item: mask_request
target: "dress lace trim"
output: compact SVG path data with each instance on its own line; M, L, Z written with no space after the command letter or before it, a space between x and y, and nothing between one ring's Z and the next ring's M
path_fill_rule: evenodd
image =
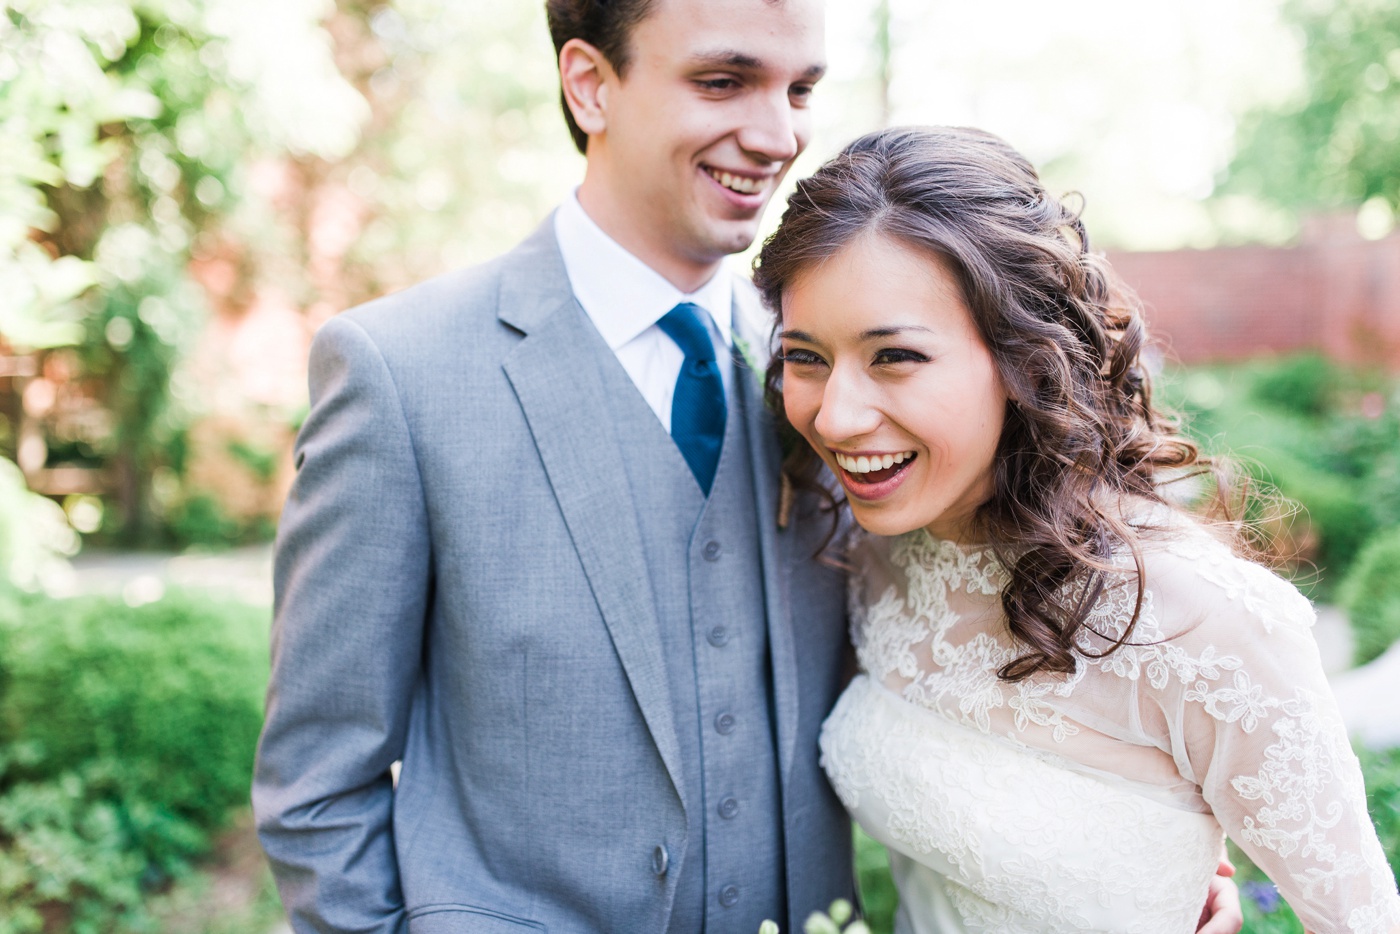
M1100 768L1108 736L1127 763L1169 759L1222 824L1275 881L1306 924L1319 929L1379 933L1400 922L1400 897L1366 811L1362 776L1320 668L1310 632L1312 607L1291 585L1200 532L1152 544L1141 614L1129 642L1105 656L1108 640L1121 638L1137 599L1132 561L1123 559L1075 642L1082 654L1071 674L1041 674L1013 683L998 680L996 672L1020 654L1006 630L998 598L1009 576L989 549L960 547L919 531L888 541L857 538L851 558L858 569L851 592L852 632L862 670L901 698L970 729ZM1162 780L1132 766L1128 776L1150 784Z

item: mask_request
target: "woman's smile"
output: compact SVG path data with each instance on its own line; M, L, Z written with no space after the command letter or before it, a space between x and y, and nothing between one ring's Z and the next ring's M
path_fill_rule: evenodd
M833 456L838 468L837 474L849 495L867 501L879 500L891 495L903 482L918 455L916 451L903 451L896 453L849 454L833 451Z

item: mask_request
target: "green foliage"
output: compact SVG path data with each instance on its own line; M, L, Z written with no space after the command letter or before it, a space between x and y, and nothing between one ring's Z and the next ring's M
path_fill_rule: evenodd
M195 595L179 594L136 608L106 597L60 600L13 594L0 602L0 902L11 909L0 925L0 934L70 929L75 934L150 930L144 902L151 891L188 872L191 859L207 849L209 832L220 826L230 808L246 799L265 680L265 613L248 607L217 605ZM64 923L52 928L55 913Z
M1260 402L1303 416L1321 416L1328 412L1343 379L1337 367L1319 354L1306 353L1281 360L1272 366L1257 373L1249 389L1251 397Z
M28 351L68 346L82 376L100 389L104 426L81 438L52 437L51 455L74 452L85 465L105 465L117 478L113 522L123 543L154 543L162 537L149 484L159 470L170 467L180 430L190 414L171 399L170 375L203 323L205 296L186 271L201 241L220 239L250 201L250 171L258 159L277 155L340 157L355 144L366 101L337 72L319 22L326 12L320 0L285 0L263 17L245 17L224 0L86 0L80 7L52 0L10 0L0 15L0 279L0 350Z
M207 495L196 495L184 501L167 516L168 527L175 539L183 545L218 545L237 541L243 537L243 531L237 522L229 518L214 498Z
M871 838L856 825L854 831L855 853L855 864L864 918L873 934L891 934L898 903L898 896L890 875L888 854L883 846Z
M1347 611L1355 638L1355 663L1360 665L1377 658L1400 638L1400 529L1390 529L1370 539L1339 589L1342 602Z
M0 457L0 590L10 584L30 591L41 586L47 574L77 549L77 539L57 504L28 491L18 467L8 460Z
M1309 567L1322 572L1315 595L1324 595L1337 585L1372 533L1400 522L1400 409L1389 381L1375 373L1345 370L1310 354L1224 367L1203 367L1169 373L1160 397L1184 414L1187 430L1211 452L1233 456L1253 476L1302 506L1303 512L1293 525Z
M1247 465L1254 478L1276 486L1284 496L1301 504L1310 527L1317 540L1312 558L1319 570L1334 580L1348 568L1377 525L1359 484L1346 478L1316 467L1290 453L1280 450L1261 451Z
M1288 207L1359 205L1375 197L1393 209L1400 208L1400 5L1382 0L1292 0L1285 5L1286 16L1305 38L1303 90L1299 97L1285 106L1252 114L1243 122L1226 189L1251 194Z

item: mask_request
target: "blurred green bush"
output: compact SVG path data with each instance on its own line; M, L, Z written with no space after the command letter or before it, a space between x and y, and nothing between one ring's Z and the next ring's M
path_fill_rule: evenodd
M1186 428L1209 452L1237 458L1252 477L1301 505L1302 513L1287 531L1299 558L1299 583L1318 598L1330 598L1370 537L1400 521L1400 405L1393 382L1377 372L1344 368L1312 353L1226 366L1195 367L1166 373L1161 398L1184 415Z
M58 600L10 593L0 598L0 902L8 909L0 920L0 934L139 932L151 929L144 905L148 895L189 870L191 859L203 852L233 806L246 801L266 676L266 612L254 608L217 602L192 594L174 594L138 608L101 596Z
M855 866L863 916L873 934L891 934L898 903L898 897L890 873L888 853L883 846L869 836L857 825L854 829L855 853Z
M1391 528L1373 537L1365 547L1339 589L1341 600L1348 614L1355 638L1355 663L1361 665L1378 657L1400 638L1400 529Z
M1338 369L1325 358L1317 354L1307 353L1283 359L1256 372L1249 391L1254 400L1303 416L1321 416L1327 414L1342 383Z

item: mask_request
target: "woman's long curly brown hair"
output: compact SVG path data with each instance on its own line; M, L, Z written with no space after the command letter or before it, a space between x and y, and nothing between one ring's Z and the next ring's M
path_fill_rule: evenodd
M1078 213L1047 193L1031 163L998 137L971 128L893 128L865 135L796 187L780 223L756 260L755 281L769 307L781 313L784 291L803 273L866 233L877 233L950 263L983 340L993 356L1008 402L993 468L994 492L974 516L979 530L1011 575L1001 599L1011 632L1023 653L998 673L1012 682L1042 671L1069 672L1075 669L1076 638L1115 572L1114 555L1131 554L1136 569L1137 597L1133 618L1117 638L1103 633L1108 653L1129 642L1141 612L1144 589L1141 547L1143 503L1168 504L1161 486L1190 474L1209 474L1214 497L1210 511L1229 517L1234 511L1233 481L1154 407L1142 355L1147 339L1138 301L1093 251ZM807 445L798 444L785 467L798 486L819 487L822 462ZM769 399L781 418L782 360L776 354L766 376Z

